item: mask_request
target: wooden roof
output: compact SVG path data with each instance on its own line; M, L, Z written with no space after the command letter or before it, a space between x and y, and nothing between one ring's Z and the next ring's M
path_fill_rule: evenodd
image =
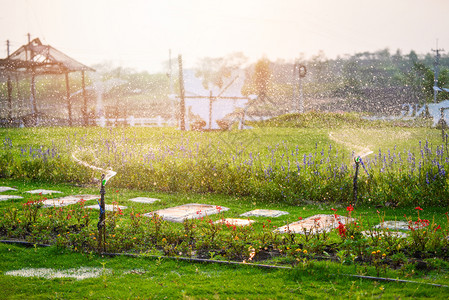
M73 59L49 45L43 45L39 39L35 38L29 43L20 47L7 58L3 59L0 59L0 72L16 72L31 73L36 75L47 74L60 74L79 71L95 71L95 70Z

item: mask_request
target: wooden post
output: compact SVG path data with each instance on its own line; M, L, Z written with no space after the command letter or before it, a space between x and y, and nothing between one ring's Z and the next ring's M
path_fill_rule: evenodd
M183 78L182 58L182 56L178 54L179 74L180 94L181 101L180 102L180 129L185 132L185 94Z
M212 104L213 100L212 95L212 90L210 90L209 103L209 129L212 129Z
M83 107L82 112L84 120L84 126L88 126L88 122L89 122L88 118L87 103L87 97L85 85L85 71L82 71L82 87L83 103Z
M32 114L35 115L37 114L36 95L35 97L35 75L34 68L32 69L31 80L31 100L30 98L31 104Z
M20 84L19 86L19 81L17 73L15 75L15 81L17 93L18 107L18 115L19 115L23 114L20 112L23 111L23 106L21 102L22 102L21 93Z
M65 75L66 87L66 91L67 95L66 96L68 112L69 122L69 126L72 126L72 112L71 103L70 94L69 79L68 72L66 72Z

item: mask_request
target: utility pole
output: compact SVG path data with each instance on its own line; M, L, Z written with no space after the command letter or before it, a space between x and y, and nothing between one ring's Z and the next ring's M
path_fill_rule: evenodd
M304 102L303 95L302 78L304 78L307 72L307 70L305 66L299 63L301 62L297 61L296 61L293 68L293 96L294 108L295 112L302 113L304 112ZM296 87L297 83L299 85L298 90L299 98L297 103L296 99Z
M37 111L37 107L35 89L35 70L33 66L31 68L31 95L30 99L31 105L32 114L34 121L34 122L35 127L38 123ZM34 58L34 54L33 47L31 44L31 36L29 32L27 35L28 39L28 43L27 47L30 52L30 61L32 65Z
M8 110L8 118L11 123L12 120L12 87L10 73L8 70L7 80L7 84ZM9 60L10 54L10 43L8 39L6 43L7 45L7 57Z
M180 129L185 132L185 94L183 76L182 60L182 56L178 54L179 74L180 94L180 100L181 98L180 105Z
M171 53L171 49L169 49L169 75L168 73L169 80L170 94L173 94L173 90L172 73L172 68Z
M437 53L436 54L436 55L434 63L434 103L438 102L437 101L438 87L439 67L440 53L444 51L444 49L439 49L438 46L438 38L437 40L436 47L435 51L433 48L432 51Z

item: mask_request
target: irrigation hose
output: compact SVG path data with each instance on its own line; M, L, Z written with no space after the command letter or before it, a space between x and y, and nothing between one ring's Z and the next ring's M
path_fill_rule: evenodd
M117 256L125 256L139 258L145 257L161 259L159 258L167 259L178 260L190 262L207 263L212 263L232 265L247 266L252 266L261 268L274 269L292 269L292 267L261 264L257 264L244 262L230 261L225 261L208 259L181 257L164 256L158 255L143 255L124 253L101 253L102 255L114 257Z
M232 265L245 266L250 266L269 269L285 269L292 270L293 267L250 263L231 261L224 261L209 259L178 257L155 255L142 255L126 253L101 253L101 255L113 257L120 256L132 257L137 258L150 258L163 259L180 260L189 262L208 263L212 263ZM421 282L399 279L380 277L367 276L363 275L343 274L330 274L333 276L342 276L353 277L363 279L376 280L380 281L395 282L418 284L431 285L429 286L449 288L449 286L445 285ZM0 243L11 244L16 244L28 247L49 247L52 245L44 244L37 244L23 241L11 240L0 240Z

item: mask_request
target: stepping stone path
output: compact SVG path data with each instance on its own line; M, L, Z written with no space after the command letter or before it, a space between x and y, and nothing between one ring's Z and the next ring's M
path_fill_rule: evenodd
M70 195L72 196L61 197L63 198L48 199L43 201L44 207L43 205L44 208L49 207L61 207L71 205L80 202L81 200L90 201L88 200L100 199L100 196L96 195Z
M152 203L160 201L160 199L144 197L137 197L135 198L129 199L129 201L138 202L136 203L141 203L152 204Z
M315 233L328 232L335 228L337 228L339 224L339 221L344 224L354 221L355 219L337 215L337 219L334 215L318 214L296 222L281 227L276 229L275 231L281 233L287 233L287 232L303 234L310 234Z
M409 223L404 221L385 221L373 227L377 229L383 228L387 228L391 230L404 230L408 231L410 230L408 226L409 226Z
M117 211L119 207L120 210L128 209L127 208L126 206L113 205L109 204L105 204L105 210L108 211ZM91 206L87 206L84 208L95 209L100 209L99 205L89 205Z
M13 199L21 199L24 197L12 195L0 195L0 201L3 201Z
M151 217L155 214L159 215L164 220L173 222L182 223L186 219L193 219L211 215L216 214L220 212L229 210L229 208L213 205L203 204L192 203L174 207L168 208L144 214L144 216Z
M225 219L221 219L214 222L214 224L222 224L229 225L234 226L232 225L239 226L247 226L255 222L254 220L245 219L227 218Z
M0 186L0 192L11 191L17 191L17 189L9 187Z
M276 210L260 209L256 209L242 214L239 216L246 217L254 216L257 217L271 217L273 218L289 214L288 212Z
M36 190L26 191L26 193L35 194L40 194L44 195L58 193L63 193L59 191L48 190L42 189L38 189Z

